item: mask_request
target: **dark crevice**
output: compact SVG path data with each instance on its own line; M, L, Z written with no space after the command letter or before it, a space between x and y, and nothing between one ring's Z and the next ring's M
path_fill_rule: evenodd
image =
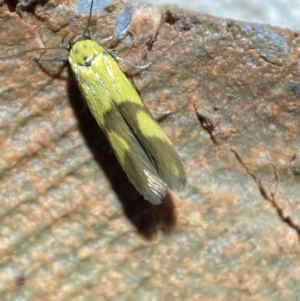
M34 14L37 4L44 6L49 0L7 0L5 1L4 1L7 5L10 11L15 11L20 15L18 16L22 17L22 11L30 12L30 13Z
M204 130L210 135L210 139L212 140L215 145L219 145L219 143L216 138L214 134L213 134L215 127L213 123L210 119L210 118L201 113L197 110L195 106L194 105L195 112L198 120Z
M165 22L171 25L173 25L177 22L177 18L175 18L171 11L168 10L166 11Z
M278 215L283 222L287 224L290 228L294 229L297 233L298 239L300 243L300 230L299 225L296 224L290 216L285 216L283 210L276 202L275 197L275 193L271 193L271 195L268 195L267 191L264 186L259 176L257 176L250 171L249 170L236 150L231 146L230 145L230 149L233 153L242 166L246 169L246 172L254 179L258 186L260 192L265 199L270 202L277 212ZM276 183L278 180L278 178L276 174Z

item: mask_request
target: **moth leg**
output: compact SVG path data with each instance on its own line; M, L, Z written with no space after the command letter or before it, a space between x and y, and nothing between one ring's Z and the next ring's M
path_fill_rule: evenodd
M128 24L125 28L124 30L117 34L112 35L108 37L102 39L97 43L101 45L102 45L109 41L119 38L121 38L125 36L128 32L130 27L130 19L128 23Z
M111 50L107 49L106 50L115 60L120 62L132 68L138 69L140 70L144 70L148 68L150 65L151 67L151 62L150 62L147 64L140 66L136 66L132 65L118 56Z
M148 109L150 112L152 116L157 122L161 122L165 120L169 116L174 113L170 110L164 111L157 111L150 109Z
M141 70L147 69L151 64L152 63L149 63L145 65L139 66L135 66L130 64L118 56L112 50L108 49L105 50L117 61L121 62L126 65L132 68L135 68ZM124 30L117 34L109 36L109 37L101 39L101 40L97 43L101 45L106 43L107 42L112 40L115 39L124 37L128 32L130 27L130 19L128 23L128 24Z
M37 64L41 70L53 78L59 78L68 80L69 76L67 78L62 76L61 75L62 71L64 70L67 65L68 61L68 58L66 57L61 57L51 58L48 57L44 58L33 58L33 59ZM58 71L53 74L48 68L49 67L43 66L45 65L41 63L42 61L55 62L63 62L60 67Z
M68 56L62 56L58 57L50 57L46 58L48 57L44 58L34 58L35 61L57 61L68 62Z

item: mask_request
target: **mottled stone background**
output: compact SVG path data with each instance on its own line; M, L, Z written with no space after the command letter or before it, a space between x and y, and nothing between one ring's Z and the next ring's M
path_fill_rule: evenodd
M60 45L64 36L68 39L73 33L82 32L87 20L88 2L85 9L73 1L44 1L28 10L17 13L11 1L0 1L0 263L0 300L233 300L299 300L300 290L299 243L300 239L300 169L299 165L300 129L299 35L292 30L240 21L225 18L172 8L166 9L136 4L129 8L121 2L99 1L95 7L91 31L96 40L122 30L133 13L129 35L116 45L115 51L133 66L152 62L148 69L141 72L122 64L122 68L133 82L149 108L159 111L171 110L172 114L162 121L161 125L174 144L183 161L187 175L187 186L181 192L170 192L161 206L152 206L138 195L122 171L101 131L93 119L80 95L70 71L59 62L34 61L34 58L56 57L68 54L64 49L46 50L6 57L33 48Z
M267 0L263 1L259 0L215 0L213 1L201 0L150 0L145 2L154 4L155 5L176 5L181 8L192 10L199 12L206 13L226 18L232 18L236 20L250 21L251 22L266 23L271 25L289 28L295 30L300 30L300 21L299 17L300 13L300 2L291 0Z

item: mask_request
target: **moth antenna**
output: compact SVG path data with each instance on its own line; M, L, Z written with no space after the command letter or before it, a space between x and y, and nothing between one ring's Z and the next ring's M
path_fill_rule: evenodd
M92 13L93 3L94 1L92 0L91 3L91 5L89 15L87 26L83 32L83 36L87 34L90 38L90 32L89 30L91 21Z

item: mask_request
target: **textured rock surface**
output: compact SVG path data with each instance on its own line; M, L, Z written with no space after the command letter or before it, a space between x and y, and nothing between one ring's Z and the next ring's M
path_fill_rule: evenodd
M285 0L263 0L265 1L255 0L248 1L242 0L216 0L212 1L200 0L195 1L189 0L148 0L146 1L154 5L178 5L178 7L193 11L201 12L226 18L232 18L239 20L262 23L266 23L274 26L278 26L295 30L299 30L300 26L300 22L298 17L300 13L300 3L295 1Z
M134 65L153 63L148 69L140 73L126 66L122 66L134 82L146 104L152 109L174 112L161 124L183 159L188 179L188 186L179 193L169 193L163 205L154 207L139 197L120 168L100 130L86 108L72 77L59 63L34 62L33 57L66 55L64 50L36 52L0 61L1 127L0 184L0 300L146 300L297 300L300 292L299 245L299 131L300 93L299 70L299 38L293 31L263 25L239 22L176 10L161 11L162 23L156 34L159 11L142 6L135 6L139 17L132 21L132 39L128 36L117 47L118 54ZM65 33L81 32L88 17L75 15L73 6L62 1L54 1L22 13L22 18L3 3L0 12L1 56L39 47L59 45ZM104 14L94 16L92 31L95 39L112 34L119 16L129 11L118 1ZM143 8L149 14L141 19Z

